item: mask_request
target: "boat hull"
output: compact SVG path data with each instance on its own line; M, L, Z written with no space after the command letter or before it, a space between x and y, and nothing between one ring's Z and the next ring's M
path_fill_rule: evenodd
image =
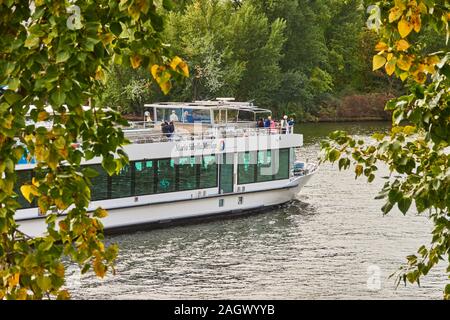
M141 205L129 207L117 208L108 209L108 216L101 220L107 233L153 227L160 227L192 221L222 217L233 216L249 213L263 211L268 208L288 202L294 199L303 186L306 184L314 173L292 179L284 187L280 188L238 193L220 194L202 198L181 200L169 202ZM31 237L35 237L42 236L46 230L45 218L35 218L17 221L20 230Z

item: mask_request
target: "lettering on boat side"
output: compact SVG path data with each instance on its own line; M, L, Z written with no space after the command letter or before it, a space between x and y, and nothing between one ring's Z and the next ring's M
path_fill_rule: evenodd
M175 145L176 151L182 151L201 150L208 149L212 150L216 150L217 146L216 141L195 141L191 142L182 142L178 143Z
M206 317L208 313L212 314L223 315L275 315L275 305L266 304L268 305L238 304L235 305L231 304L220 304L215 307L207 306L193 306L189 305L181 304L181 306L176 306L174 310L174 315L194 315L201 316L202 318Z

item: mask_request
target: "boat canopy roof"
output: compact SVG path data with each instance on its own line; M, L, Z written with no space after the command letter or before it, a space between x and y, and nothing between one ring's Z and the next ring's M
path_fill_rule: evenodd
M184 108L202 110L231 110L246 111L256 113L272 113L271 110L258 107L254 106L252 102L238 102L234 101L234 98L216 98L216 100L199 101L189 102L162 102L150 104L145 104L144 108L172 109L177 109Z

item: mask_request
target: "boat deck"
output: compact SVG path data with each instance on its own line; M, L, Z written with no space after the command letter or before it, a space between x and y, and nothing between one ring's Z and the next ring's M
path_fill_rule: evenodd
M231 125L229 124L225 126L221 125L214 126L202 124L193 124L175 123L175 132L171 134L161 133L160 124L155 124L147 122L132 122L129 127L123 129L126 138L133 143L141 144L146 143L155 143L173 141L185 141L198 140L217 139L241 137L256 136L264 136L276 134L288 134L293 133L293 126L288 133L282 132L281 128L257 128L253 122L238 123Z

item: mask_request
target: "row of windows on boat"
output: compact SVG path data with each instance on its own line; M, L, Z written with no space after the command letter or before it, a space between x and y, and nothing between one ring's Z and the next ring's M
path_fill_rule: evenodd
M92 179L91 196L92 201L171 192L211 188L218 187L219 170L217 155L205 155L200 157L192 157L157 159L152 160L132 161L126 166L117 175L109 176L100 165L90 165L100 174ZM237 183L244 184L284 179L289 179L290 163L289 149L263 151L239 153ZM19 203L25 208L36 206L35 202L30 204L22 196L19 190L19 186L30 182L33 174L33 170L19 170L17 176L16 191L19 195ZM230 164L230 155L225 154L226 159L222 163Z

